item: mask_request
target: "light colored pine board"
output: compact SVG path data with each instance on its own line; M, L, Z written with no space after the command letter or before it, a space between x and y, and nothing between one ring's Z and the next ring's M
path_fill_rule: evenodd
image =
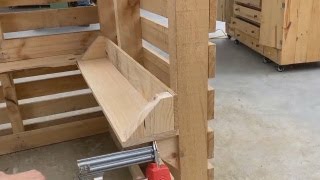
M114 132L122 146L123 147L131 146L138 142L143 142L143 138L151 135L154 139L159 134L168 132L173 130L173 114L172 95L168 93L162 94L154 95L154 99L146 100L144 96L132 86L128 80L122 75L112 63L111 61L105 58L105 59L92 60L88 61L78 61L79 67L83 75L106 116ZM137 82L144 80L143 84L150 87L146 79L136 79ZM131 69L128 65L126 70L131 71ZM100 79L95 77L105 77ZM133 59L132 61L136 63Z
M143 39L158 47L160 49L166 52L168 52L168 28L163 26L162 25L155 22L144 17L141 17L142 36Z
M214 78L216 73L216 44L209 42L208 51L209 51L208 60L208 65L209 63L208 70L208 77L210 78Z
M238 18L232 17L231 20L231 25L234 29L235 28L239 29L248 35L252 36L254 38L259 39L260 37L260 28L255 25L249 23L245 21ZM261 23L264 24L264 22Z
M207 156L208 154L207 158L209 159L212 159L214 156L214 132L212 128L208 127L207 136L207 145L208 143L207 152Z
M98 36L94 41L89 47L84 54L82 58L82 60L83 60L97 59L102 58L106 56L105 46L106 48L106 38L103 36Z
M116 27L115 16L113 0L97 0L99 19L100 25L100 29L102 33L102 35L108 38L114 42L116 43L117 41L117 36Z
M6 107L2 107L1 109L0 107L0 125L3 124L10 123L10 121L8 115L7 108Z
M169 27L169 39L170 69L170 74L171 88L176 92L178 96L175 102L175 119L177 120L179 129L179 145L180 171L181 179L188 180L200 179L203 180L208 179L207 170L207 120L207 101L208 79L208 40L209 18L209 0L178 0L174 1L169 1L168 7Z
M207 100L208 105L207 106L208 110L207 111L208 115L206 116L208 116L208 120L210 120L214 119L215 115L215 92L214 88L209 85L208 88L207 98L208 102Z
M207 172L208 180L213 180L214 178L214 166L209 162L208 161L208 165Z
M140 0L113 0L114 5L115 9L115 14L117 34L118 46L137 61L141 63L142 49L142 35L141 31L140 10Z
M0 7L6 7L17 6L34 5L46 5L51 3L66 2L73 2L76 0L0 0Z
M143 63L145 68L165 84L165 85L170 86L169 68L169 64L168 59L167 59L160 54L151 49L147 47L144 47L143 51L144 55L143 59L144 59Z
M167 8L167 6L168 0L141 0L140 3L141 3L140 5L142 9L146 10L151 12L162 16L167 17L168 6Z
M282 45L281 45L283 29L284 9L282 8L282 4L286 0L269 1L271 0L262 0L262 4L263 4L261 12L261 19L260 34L259 43L266 46L273 47L280 49L281 49Z
M46 10L30 11L10 13L4 13L0 14L0 20L2 23L2 28L4 33L38 29L45 28L61 27L68 26L74 26L83 25L94 24L99 22L98 14L96 6L91 6L89 7L81 7L61 9L52 9Z
M92 94L82 94L84 95L79 95L67 97L52 99L44 101L37 102L33 102L26 104L20 105L20 107L21 115L23 119L30 119L34 118L47 116L71 111L79 110L98 106L98 104Z
M169 92L174 95L174 92L169 88L165 85L158 79L149 72L142 66L139 64L123 50L121 49L111 41L109 41L111 40L107 41L107 53L109 58L116 67L121 73L131 84L136 89L142 94L145 99L150 100L157 94L164 92ZM141 80L143 80L143 83L141 83ZM130 71L127 70L130 69Z
M253 22L258 23L256 24L260 24L261 20L261 11L255 10L256 9L251 9L247 7L236 4L233 5L234 10L234 14L237 16L239 16L243 18L245 18L252 21Z
M80 60L82 56L80 55L68 54L70 55L63 55L47 57L31 59L29 60L13 61L4 63L0 63L0 73L4 73L9 72L26 70L27 69L46 68L50 68L65 66L75 65L77 60Z
M63 125L63 124L75 122L84 120L88 119L99 118L105 118L104 114L100 111L97 112L87 113L86 114L76 115L68 117L60 118L56 118L52 120L48 121L42 121L35 123L26 124L25 127L26 131L29 131L38 129L45 128L58 125Z
M209 17L210 15L209 22L209 32L214 32L216 31L216 27L217 11L217 0L211 0L209 1L210 5L209 3L210 9L210 13Z
M99 31L91 31L87 32L72 33L55 35L35 37L16 39L4 40L1 45L0 54L1 52L0 62L4 62L20 60L30 59L70 54L79 55L83 54L86 50L96 38L99 34Z
M47 79L35 81L27 82L16 84L16 88L17 94L19 100L24 99L55 94L60 93L78 90L85 89L89 88L81 75L70 75L72 76L58 77L60 78Z
M309 35L308 37L308 41L306 46L308 47L307 55L307 59L306 62L314 62L319 61L320 57L320 43L316 41L320 36L320 28L319 15L320 1L314 0L313 1L313 5L311 10L312 12L311 22L313 22L310 25L310 31L308 31Z
M79 121L55 126L28 131L23 132L11 135L3 136L0 137L0 144L4 145L6 146L0 146L0 155L6 154L24 150L43 146L60 142L67 141L80 138L98 134L105 133L107 130L107 125L106 120L103 116L103 118L96 118Z
M17 133L22 132L24 131L24 127L19 107L16 89L13 79L11 74L1 74L0 77L1 82L3 89L4 98L6 103L7 114L11 123L13 133Z
M251 7L261 8L261 0L234 0L238 3L241 3Z
M44 68L26 69L18 71L12 72L13 78L17 79L18 78L29 77L33 76L37 76L46 74L50 74L64 72L78 70L78 67L75 65L69 65L71 66L48 67Z

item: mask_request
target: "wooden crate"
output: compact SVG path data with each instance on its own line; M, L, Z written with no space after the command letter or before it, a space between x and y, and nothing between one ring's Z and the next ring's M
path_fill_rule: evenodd
M141 146L157 139L162 160L168 164L174 177L184 179L211 179L213 175L213 168L207 161L213 157L213 132L206 123L214 117L214 89L208 86L208 78L214 77L215 65L215 45L208 42L208 31L215 21L209 19L209 13L215 0L176 0L172 1L160 0L143 0L139 1L119 0L98 0L97 5L86 7L77 7L62 9L51 9L0 14L1 31L0 68L0 76L2 91L0 91L0 145L0 155L102 133L109 131L120 148L129 148L137 145ZM39 0L35 1L15 0L17 1L5 0L0 2L0 7L42 4L49 4L53 2L72 2L72 0ZM137 173L137 167L131 167L132 173ZM23 31L18 38L14 33ZM146 12L154 15L145 16ZM140 14L140 7L144 13Z
M320 45L315 39L320 35L320 31L318 27L319 22L318 18L320 13L314 8L319 6L319 2L315 0L304 1L300 0L289 1L283 0L278 1L274 0L219 0L219 4L227 5L230 7L218 6L218 18L227 22L227 33L241 42L279 65L286 65L304 63L316 62L320 60L320 55L319 53ZM232 14L225 18L221 16L225 14Z

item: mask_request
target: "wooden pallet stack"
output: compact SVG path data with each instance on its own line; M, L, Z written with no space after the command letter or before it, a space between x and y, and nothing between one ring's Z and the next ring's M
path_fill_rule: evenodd
M213 131L208 128L207 121L213 118L214 110L214 89L208 86L208 77L214 77L215 59L215 45L208 42L209 20L209 0L176 0L172 1L158 0L143 0L139 1L121 0L98 0L97 6L41 10L0 14L1 30L0 68L2 93L0 92L1 107L0 112L0 154L4 154L106 132L109 131L120 148L127 148L144 145L157 140L162 160L169 166L174 177L178 179L212 179L214 170L207 160L213 157ZM0 2L0 7L41 4L49 4L58 0L16 1L6 0ZM55 30L53 34L39 36L42 31L37 29L54 28L62 28L72 26L85 26L100 23L100 29L75 27L76 32ZM160 23L140 15L140 8L162 16L168 23ZM11 37L12 33L23 31L28 34L30 29L39 31L36 36L32 36ZM58 2L72 2L72 0L61 0ZM152 45L148 47L142 40ZM158 47L157 51L152 46Z
M218 19L227 22L227 32L228 34L262 55L278 64L278 70L282 72L283 68L282 65L286 65L304 63L317 62L320 58L319 50L320 46L315 39L320 35L319 24L319 12L317 8L320 4L320 2L316 0L310 0L306 1L298 0L219 0L218 5Z

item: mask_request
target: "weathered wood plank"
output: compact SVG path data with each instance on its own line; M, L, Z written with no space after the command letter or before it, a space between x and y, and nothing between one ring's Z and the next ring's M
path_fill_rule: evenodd
M0 14L0 20L2 23L3 32L5 33L9 32L13 32L38 29L59 27L85 25L98 23L99 21L97 7L95 6L91 6L89 7L81 7L62 9L56 9L44 10L32 11L9 13L4 13Z
M0 155L38 147L56 143L71 140L98 134L105 133L107 130L107 125L106 120L103 116L103 118L96 118L79 121L50 127L27 131L11 135L1 136L0 139L0 143L4 146L0 146Z
M140 63L141 63L142 49L142 35L141 31L140 10L140 0L113 0L114 5L115 9L115 13L117 32L118 44L121 49L122 49L134 59Z
M0 73L3 73L17 71L22 71L26 72L24 74L34 75L39 74L44 74L43 70L42 69L42 73L38 70L36 74L34 70L33 73L29 72L28 74L25 69L29 69L44 68L49 71L45 72L49 74L50 74L50 72L49 68L62 67L75 65L77 60L81 60L81 55L76 55L70 54L72 55L65 55L46 57L27 60L15 61L4 63L0 63ZM56 71L52 70L50 71L54 72Z
M13 133L17 133L22 132L24 131L24 127L19 107L16 89L13 79L11 74L1 74L0 77L1 82L3 89L4 98L6 103L7 114L11 123Z
M141 5L140 5L142 9L146 10L151 12L162 16L167 17L168 12L168 0L142 0L140 1Z
M114 42L116 43L117 41L117 36L116 27L115 16L113 0L98 0L97 2L98 6L98 10L100 25L100 29L102 33L102 35L108 38Z
M72 91L83 89L87 89L88 87L82 76L83 75L73 75L69 76L61 77L57 78L47 79L35 81L27 82L16 84L16 88L17 94L18 99L26 99L36 97L43 96L60 93Z
M168 28L161 25L153 21L143 17L141 17L142 36L143 39L149 42L157 47L162 50L166 52L168 52Z
M71 111L79 110L98 106L98 104L92 94L82 94L84 95L79 95L67 97L58 98L44 101L30 103L21 105L20 108L21 114L23 119L30 119L34 118L47 116Z
M100 31L90 31L86 32L73 33L54 35L17 39L4 40L1 45L0 54L1 52L0 62L4 62L21 60L38 58L54 56L71 54L76 55L82 55L85 51L98 36ZM73 61L73 58L69 59Z
M180 171L181 179L186 180L190 180L199 179L204 180L208 179L207 170L208 163L207 158L207 100L208 78L208 40L209 18L209 0L176 0L168 2L169 32L170 75L171 87L178 95L175 104L175 118L178 123L179 129L179 147ZM202 154L199 150L205 151Z
M51 3L68 2L73 2L77 0L0 0L0 7L5 7L18 6L35 5L46 5Z

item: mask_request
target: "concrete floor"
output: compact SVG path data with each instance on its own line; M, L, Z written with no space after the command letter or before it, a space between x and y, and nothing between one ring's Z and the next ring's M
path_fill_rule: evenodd
M213 160L215 168L215 179L220 180L241 179L265 179L270 180L299 179L320 179L320 100L319 96L320 90L320 64L301 65L289 67L286 72L280 73L276 71L273 64L263 64L261 56L242 45L236 45L231 41L226 39L214 40L217 45L217 77L209 82L216 88L216 120L209 125L215 129L215 159Z

